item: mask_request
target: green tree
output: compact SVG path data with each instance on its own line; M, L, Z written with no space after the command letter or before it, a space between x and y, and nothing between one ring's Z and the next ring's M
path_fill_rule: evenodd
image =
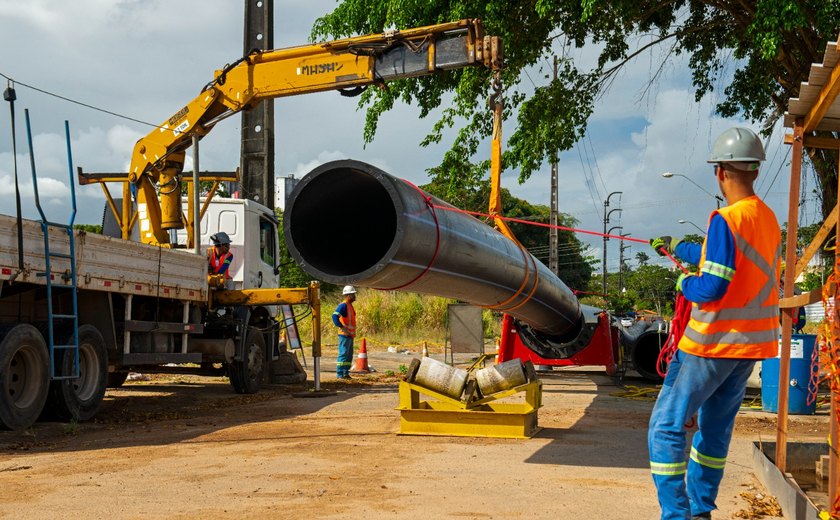
M77 230L82 230L93 233L100 234L102 233L102 224L73 224L73 228Z
M312 40L376 32L392 27L408 28L465 18L482 18L487 33L503 37L505 44L505 69L502 74L506 92L505 116L518 121L504 156L505 168L519 169L521 181L583 137L595 101L616 79L624 65L649 47L662 47L663 63L653 65L653 84L671 56L687 54L696 98L717 90L717 113L725 117L740 116L759 122L768 133L786 109L789 98L796 97L801 82L807 81L811 63L820 62L827 42L836 38L840 16L839 0L621 0L601 3L594 0L440 0L421 2L410 0L342 0L333 12L317 20L312 31ZM444 74L390 83L387 89L367 89L361 97L360 107L368 107L364 138L372 141L381 115L399 102L419 106L423 118L447 101L441 117L421 145L439 142L446 127L453 127L458 119L467 123L431 175L451 189L484 181L487 163L472 163L481 139L491 134L491 115L484 105L491 88L490 71L480 66ZM565 51L591 43L600 50L596 65L588 70L579 68L567 51L559 62L558 78L532 92L525 73L551 61L557 46L564 45ZM837 160L835 151L817 150L809 157L819 175L824 215L836 204Z
M675 285L679 272L656 265L644 265L625 275L625 284L628 291L636 295L635 307L637 310L646 309L652 310L660 314L668 315L673 312L673 305L675 298Z
M280 266L279 283L279 287L306 287L314 279L308 274L302 270L292 258L286 245L283 227L284 213L279 209L275 210L279 221L278 228L279 260L278 265Z
M643 266L647 265L648 261L650 260L650 256L646 253L643 251L638 251L635 256L638 262L638 266Z

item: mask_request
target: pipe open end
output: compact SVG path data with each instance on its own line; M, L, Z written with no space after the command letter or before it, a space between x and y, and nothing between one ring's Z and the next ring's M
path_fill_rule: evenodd
M285 216L285 231L288 248L293 257L298 263L307 265L322 274L323 280L330 281L332 277L343 277L359 275L375 266L385 256L395 239L397 227L397 216L394 199L375 173L352 167L356 161L340 161L321 166L308 175L295 189Z

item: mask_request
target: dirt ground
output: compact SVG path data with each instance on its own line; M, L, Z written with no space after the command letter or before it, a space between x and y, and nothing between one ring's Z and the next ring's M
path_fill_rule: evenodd
M376 518L553 519L658 519L658 509L649 473L645 433L652 403L610 395L621 390L599 369L565 369L541 374L544 382L543 407L538 414L542 430L532 439L516 440L399 435L398 377L384 374L410 362L411 354L369 352L370 362L380 372L356 377L349 383L335 381L331 358L323 358L322 388L337 391L333 397L295 398L301 387L271 386L254 396L234 395L225 379L193 376L162 376L109 391L97 420L81 424L39 423L26 432L0 432L0 519L71 518L145 519L264 518ZM766 493L752 471L751 442L775 439L774 415L746 410L739 417L715 518L766 518L755 513ZM791 417L791 440L824 440L828 418L824 415Z

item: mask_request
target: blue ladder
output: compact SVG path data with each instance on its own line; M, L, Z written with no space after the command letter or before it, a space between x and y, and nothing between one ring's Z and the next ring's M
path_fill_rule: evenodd
M36 274L45 278L47 295L48 331L48 340L50 363L50 379L55 380L77 379L80 375L79 358L77 291L77 282L73 225L77 209L76 204L69 125L65 120L65 128L69 168L72 211L68 224L52 222L47 219L40 203L28 109L25 114L30 156L35 203L41 218L40 222L44 238L45 262L45 272ZM54 298L53 275L51 265L51 258L60 258L69 260L70 269L60 275L65 284L54 288L64 292L69 291L72 299L72 314L54 313ZM69 254L50 251L50 227L66 232L69 240ZM56 324L64 324L59 330L67 330L67 322L72 320L72 339L70 343L57 345L55 339ZM66 355L72 355L74 359L71 373L65 373L61 366L56 366L56 358L59 351L64 351Z

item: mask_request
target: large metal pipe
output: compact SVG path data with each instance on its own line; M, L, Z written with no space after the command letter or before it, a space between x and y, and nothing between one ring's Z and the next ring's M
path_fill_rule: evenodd
M577 299L561 280L523 248L489 226L469 215L432 206L454 207L369 164L343 159L319 166L303 178L292 192L285 212L284 230L287 247L297 263L315 278L339 285L350 284L381 289L397 289L452 298L509 313L525 327L532 329L541 340L560 343L574 340L583 327L583 319Z
M645 379L656 382L661 381L662 377L657 373L657 365L660 352L668 338L667 324L663 321L659 320L653 322L643 321L638 321L628 328L620 327L622 343L631 360L636 371Z

